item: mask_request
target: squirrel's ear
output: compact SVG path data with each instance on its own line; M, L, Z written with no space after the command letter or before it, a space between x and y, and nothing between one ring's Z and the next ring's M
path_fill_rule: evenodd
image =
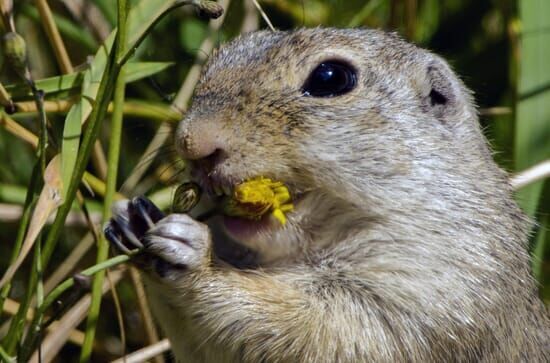
M425 70L425 80L422 89L421 98L422 96L422 105L425 110L439 120L446 123L455 120L459 120L463 117L465 112L469 112L471 102L469 94L461 82L454 74L446 62L438 58L433 58L428 64Z

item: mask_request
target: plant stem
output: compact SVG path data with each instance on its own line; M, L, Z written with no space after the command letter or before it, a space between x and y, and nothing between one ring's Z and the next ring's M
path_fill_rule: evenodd
M147 118L158 121L163 120L174 122L181 120L182 116L181 113L174 110L168 105L161 103L151 102L147 102L139 100L125 100L123 111L125 115L143 118ZM70 100L53 100L44 102L44 108L47 113L55 113L66 114L74 104L74 101ZM28 101L14 103L16 113L32 113L37 111L35 103ZM109 104L108 112L111 113L114 111L113 104Z
M15 243L11 258L12 263L17 259L32 215L32 211L38 196L42 183L40 169L40 163L36 162L31 178L31 180L25 202L24 211L18 231L17 239ZM9 354L15 353L15 346L21 335L24 324L27 311L34 292L34 285L32 289L27 289L23 302L21 303L16 315L12 319L8 332L3 341L4 347ZM3 299L8 296L10 288L10 283L2 288L1 302L3 306Z
M105 198L104 197L103 224L111 217L110 209L113 202L116 186L122 128L124 100L125 96L125 74L123 64L119 64L121 68L115 85L113 113L111 120L111 133L108 156L107 174ZM105 271L101 271L94 276L92 288L92 297L90 309L87 319L85 337L80 356L80 362L86 362L90 360L102 298L102 288L105 275ZM118 0L118 10L117 39L115 53L115 57L117 61L121 59L125 51L126 37L126 23L128 6L126 0ZM109 244L102 234L98 242L97 265L102 263L108 258Z
M47 148L48 144L47 121L43 106L44 93L34 87L34 83L30 81L31 86L35 100L36 106L39 112L40 134L37 144L37 164L32 175L30 192L26 202L25 211L28 215L19 227L18 235L22 241L25 236L31 216L30 210L27 210L35 201L43 184L42 182L46 165ZM21 304L17 314L13 319L5 339L7 349L8 353L13 353L15 349L15 345L22 333L28 308L36 287L39 294L42 289L40 276L43 264L36 259L40 259L41 249L37 247L31 278L37 281L26 293L24 302ZM8 296L10 288L8 284L2 291L3 296ZM13 251L18 255L21 248L21 243L16 243L17 248Z
M118 70L114 63L114 53L110 52L108 60L104 72L99 85L96 107L92 110L79 152L74 172L71 177L65 198L65 203L60 206L55 219L49 231L43 247L42 260L43 266L46 267L58 241L66 218L72 206L72 202L76 196L77 191L88 162L94 143L97 138L102 121L105 116ZM24 325L18 325L12 324L8 338L6 348L8 352L13 351L18 339L14 338L20 336ZM32 291L36 288L37 280L36 276L31 274L27 288L27 294L21 304L21 310L26 311L30 303L33 294L28 292Z
M31 177L31 184L28 190L24 206L24 208L16 238L10 259L10 265L15 262L19 254L26 231L32 212L35 200L37 187L35 185L36 181L34 176L39 168L35 166L35 170L33 172L33 177ZM11 287L11 283L7 283L2 289L0 293L0 314L3 310L3 306L5 301L8 296Z
M121 57L117 59L117 64L120 65L125 64L133 55L135 51L142 42L149 34L152 29L167 15L173 10L177 8L181 7L185 5L191 5L192 1L183 0L171 6L164 11L148 26L146 30L141 33L135 41L132 46L123 53L121 53Z
M62 72L66 74L73 72L73 68L65 46L54 21L52 12L47 3L46 0L35 0L36 5L40 14L44 28L52 46L57 60Z
M1 82L0 85L0 104L5 107L8 107L13 108L13 102L9 94L2 84Z
M12 363L16 362L16 358L11 356L6 352L2 346L0 346L0 357L2 362L11 363Z
M21 362L26 362L28 358L36 346L41 330L40 323L44 314L47 310L61 295L75 284L75 279L71 277L59 285L46 296L42 305L38 308L29 328L28 333L17 360ZM99 272L104 271L105 269L113 267L129 261L132 255L120 255L90 267L81 272L80 275L88 276L92 276Z

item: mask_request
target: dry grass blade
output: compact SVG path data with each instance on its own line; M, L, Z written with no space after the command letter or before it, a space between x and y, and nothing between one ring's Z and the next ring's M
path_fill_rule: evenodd
M82 0L61 0L72 16L85 24L90 29L97 39L101 41L105 40L110 33L112 28L108 21L105 18L103 14L93 2Z
M11 31L11 32L15 31L15 27L13 17L12 11L13 9L13 1L11 0L0 0L0 11L5 30L7 31Z
M68 339L71 331L83 321L87 313L91 303L91 294L86 294L68 311L63 316L63 318L58 321L57 328L49 333L41 343L41 360L38 356L38 352L34 353L30 361L31 363L47 362L51 362L57 355ZM123 271L116 271L111 274L112 283L115 284L119 282L123 276ZM111 284L107 281L105 281L102 287L102 293L105 294L109 289Z
M107 280L115 308L117 321L119 326L119 331L124 354L126 353L126 333L123 316L122 309L119 296L116 289L116 285L118 281L115 278L110 270L106 270L106 274Z
M166 120L170 122L180 121L181 117L181 113L175 111L167 105L160 103L147 102L147 103L134 100L128 100L124 102L123 111L125 116L133 116L142 118L146 118L154 120ZM46 113L67 113L74 104L74 100L53 100L44 102L44 109ZM31 101L25 101L23 102L18 102L14 104L17 112L26 113L32 113L37 112L36 104ZM110 103L108 109L109 114L113 112L113 103Z
M512 186L515 190L522 188L528 185L549 177L550 177L550 159L545 161L544 161L515 175L510 178L510 182Z
M272 24L266 13L264 11L261 6L258 2L257 0L252 0L254 4L260 13L262 17L272 31L274 31L276 30Z
M113 363L137 363L146 362L147 360L152 358L169 350L170 348L170 342L166 339L164 339L155 344L149 346L136 351L112 362Z
M10 281L13 276L23 262L28 253L31 249L38 235L46 223L49 217L63 202L62 195L63 184L60 175L60 159L58 155L49 162L44 174L44 185L33 213L28 230L19 255L16 261L8 269L0 281L0 288Z
M136 268L130 266L130 275L136 292L138 305L141 316L145 328L145 332L148 344L156 344L159 340L159 336L153 320L151 312L149 308L148 301L140 275ZM163 363L164 361L163 356L158 356L153 360L157 363Z
M56 25L50 8L45 0L35 0L36 5L42 19L42 23L53 49L59 65L63 73L71 73L74 71L68 54L65 46Z
M76 267L78 263L82 258L90 249L94 243L94 239L91 233L89 231L82 239L75 248L72 249L68 257L65 258L63 263L52 273L46 281L44 285L44 290L46 294L53 290L53 288L63 281ZM97 218L98 222L100 220L100 216L98 214Z
M0 111L0 125L4 126L6 130L17 137L33 146L33 148L37 148L38 144L38 138L31 132L16 122L16 121L9 117L4 113Z
M6 108L11 109L13 109L13 102L9 94L2 84L0 82L0 104Z
M68 342L78 345L82 345L84 338L84 333L79 330L74 329L69 332L67 339ZM19 303L10 299L6 299L4 306L4 311L10 315L15 315L19 307ZM52 332L56 331L59 327L59 322L53 321L47 328L47 332ZM29 321L33 319L34 314L34 310L28 309L26 320Z
M511 107L492 107L488 108L480 108L478 113L482 116L496 116L507 115L512 114L512 110Z
M7 223L16 223L20 221L22 217L23 211L23 207L19 205L0 203L0 221ZM65 225L69 227L89 227L89 222L81 213L75 212L71 212L68 216ZM90 216L91 222L96 224L101 222L101 215L98 213L92 213ZM53 216L50 216L46 221L47 226L53 222Z

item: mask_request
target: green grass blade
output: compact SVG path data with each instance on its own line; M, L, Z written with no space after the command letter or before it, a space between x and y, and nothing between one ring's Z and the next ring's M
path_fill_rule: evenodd
M548 61L550 57L550 16L550 2L546 0L533 0L531 1L519 1L520 18L522 26L521 43L521 57L519 73L515 142L515 165L517 171L522 170L550 157L550 72L548 72ZM542 180L518 191L518 200L521 206L529 215L533 216L537 210L543 185Z
M125 82L128 83L134 82L161 72L174 65L174 62L132 62L125 65Z
M83 79L86 71L76 73L47 78L35 81L37 89L44 91L47 96L53 96L57 93L75 90L82 86ZM163 71L172 66L174 62L130 62L126 67L126 82L129 83L148 77ZM34 97L26 84L20 84L8 85L5 87L14 100L18 101Z
M62 163L61 174L64 186L63 191L63 196L65 196L72 175L74 170L79 148L81 132L81 127L91 113L98 92L99 84L103 75L107 61L108 53L114 42L115 34L113 33L98 51L88 70L84 72L82 88L82 95L79 101L72 106L67 115L63 131L63 138L61 150L61 157Z

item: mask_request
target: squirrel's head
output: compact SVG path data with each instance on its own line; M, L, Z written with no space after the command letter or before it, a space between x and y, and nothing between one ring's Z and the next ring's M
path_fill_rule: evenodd
M176 147L183 158L193 160L202 177L200 182L229 187L249 178L262 176L285 182L296 200L296 211L288 215L289 223L283 227L268 221L232 224L233 234L244 243L278 256L306 246L293 246L298 236L325 233L335 219L342 228L344 215L354 221L353 213L370 218L383 217L387 211L423 208L428 205L451 203L470 182L468 173L486 174L484 162L493 164L479 128L475 111L469 93L442 59L401 39L396 35L374 30L345 30L316 28L287 32L257 32L240 37L217 50L210 59L195 92L192 106L176 132Z

